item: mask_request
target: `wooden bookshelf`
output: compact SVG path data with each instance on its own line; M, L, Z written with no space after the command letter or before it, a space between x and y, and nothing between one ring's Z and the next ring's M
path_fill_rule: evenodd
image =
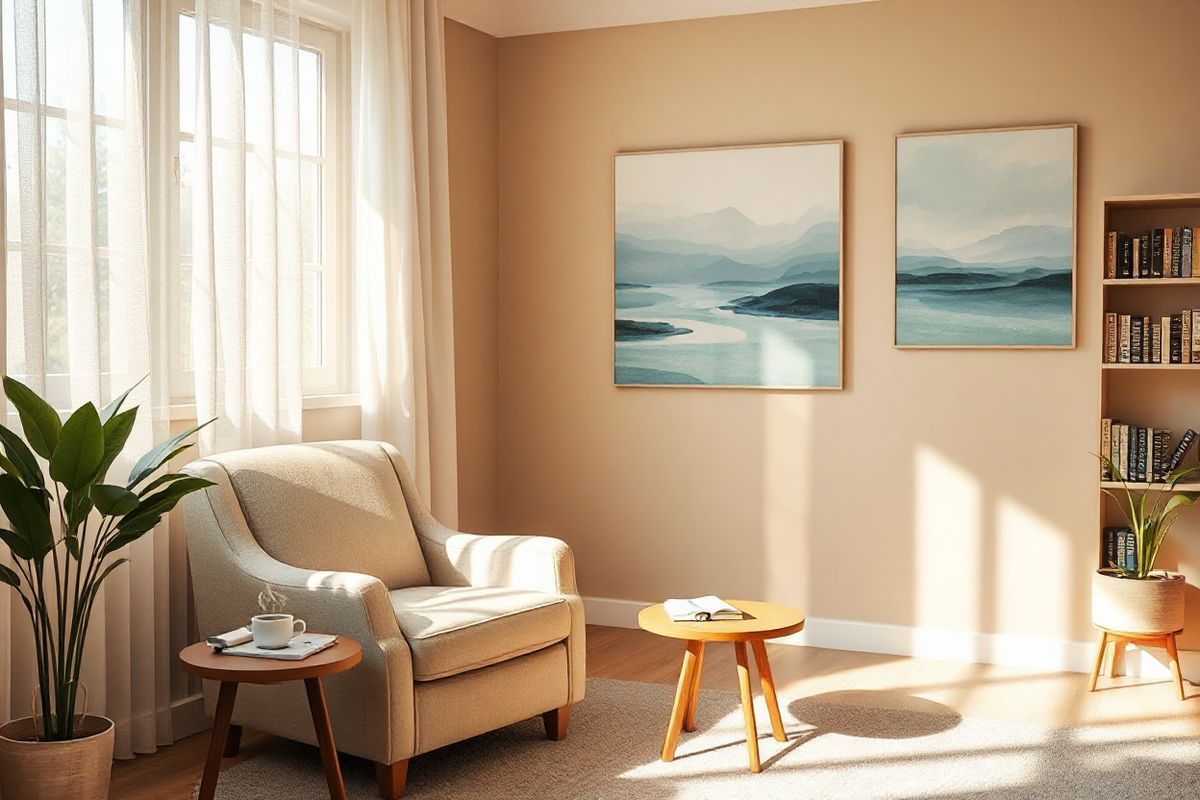
M1200 383L1193 376L1200 368L1200 364L1150 364L1105 363L1104 315L1099 322L1101 328L1100 369L1100 413L1097 422L1097 447L1099 451L1100 419L1109 418L1140 427L1172 430L1172 448L1188 427L1200 431ZM1158 317L1188 309L1200 309L1200 277L1181 278L1107 279L1102 260L1100 276L1103 311ZM1134 234L1154 228L1190 226L1200 231L1200 193L1116 197L1103 200L1104 235L1113 230ZM1103 527L1126 524L1118 506L1102 490L1121 490L1122 483L1098 479L1100 529L1097 533L1096 564L1103 566ZM1175 488L1174 492L1200 492L1200 474ZM1185 463L1197 463L1198 445L1185 457ZM1196 520L1181 520L1177 530L1197 527ZM1156 488L1146 483L1128 483L1135 491ZM1101 246L1101 259L1107 255L1107 240Z

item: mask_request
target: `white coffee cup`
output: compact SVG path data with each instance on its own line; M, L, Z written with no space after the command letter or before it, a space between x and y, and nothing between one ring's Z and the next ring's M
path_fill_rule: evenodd
M253 616L251 620L251 631L254 643L259 649L282 649L287 647L294 636L302 634L306 631L306 624L304 620L294 619L292 614L270 613Z

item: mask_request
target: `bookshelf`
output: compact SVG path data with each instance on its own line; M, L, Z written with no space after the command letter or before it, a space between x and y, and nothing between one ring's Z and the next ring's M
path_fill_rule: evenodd
M1099 438L1100 420L1109 418L1137 426L1172 430L1172 448L1189 427L1200 431L1200 380L1196 380L1200 364L1105 363L1104 314L1101 315L1100 382L1100 413L1096 429ZM1107 278L1103 262L1100 272L1103 313L1146 315L1156 318L1189 309L1200 309L1200 276L1187 278ZM1132 196L1109 198L1103 202L1105 240L1101 248L1102 259L1107 256L1107 232L1114 230L1134 234L1156 228L1190 226L1200 232L1200 193ZM1103 527L1125 524L1119 508L1102 490L1121 489L1120 482L1100 480L1097 476L1101 527L1097 532L1096 563L1103 567ZM1171 567L1174 559L1166 550L1182 546L1192 551L1194 544L1179 545L1179 533L1197 526L1196 520L1183 517L1164 548L1163 566ZM1175 491L1200 491L1200 475L1177 487ZM1196 463L1199 448L1195 445L1185 458L1185 463ZM1145 483L1129 483L1132 489L1147 489L1149 485Z

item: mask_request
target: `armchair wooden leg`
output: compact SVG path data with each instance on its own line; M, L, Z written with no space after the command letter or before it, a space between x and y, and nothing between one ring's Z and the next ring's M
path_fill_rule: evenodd
M240 745L243 729L242 725L231 724L229 728L223 753L224 757L229 758L237 756L240 751Z
M542 714L547 739L554 741L560 741L566 737L571 713L571 706L567 705Z
M380 796L386 800L398 800L404 796L406 787L408 758L391 764L376 763L377 778Z

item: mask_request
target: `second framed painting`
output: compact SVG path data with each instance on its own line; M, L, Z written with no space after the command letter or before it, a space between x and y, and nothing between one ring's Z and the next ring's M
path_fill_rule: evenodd
M615 155L614 330L614 383L619 386L671 386L794 389L838 389L842 388L843 256L843 142L837 141L622 153Z
M898 348L1070 348L1075 346L1076 171L1076 128L1075 124L970 131L903 134L896 139L896 268L895 343Z

